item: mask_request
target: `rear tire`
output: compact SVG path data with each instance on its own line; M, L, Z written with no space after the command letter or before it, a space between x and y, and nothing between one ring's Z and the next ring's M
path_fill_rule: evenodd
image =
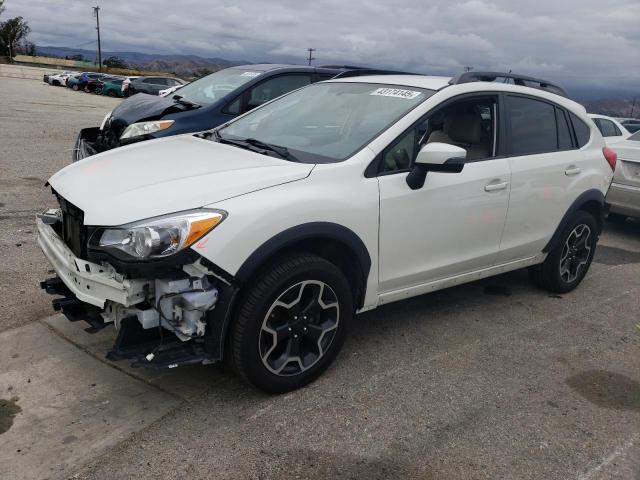
M230 332L229 353L232 368L245 380L268 393L282 393L302 387L317 378L334 360L343 344L347 326L354 314L353 296L347 280L340 269L323 258L308 254L300 253L281 258L264 270L245 294Z
M595 252L598 236L598 226L595 218L590 213L580 210L574 216L564 229L555 248L551 250L543 263L529 268L529 275L534 284L550 292L557 293L567 293L578 286L588 271Z
M74 91L78 91L79 90L79 86L76 84L75 83L72 87L72 88Z

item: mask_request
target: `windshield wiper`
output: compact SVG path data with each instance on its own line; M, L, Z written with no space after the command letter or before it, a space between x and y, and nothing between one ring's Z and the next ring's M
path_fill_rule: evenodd
M253 138L239 139L232 139L223 137L217 129L212 131L213 136L217 142L234 145L243 148L259 153L263 153L267 150L276 154L281 158L298 163L300 161L285 147L269 144Z
M198 104L185 99L182 96L178 95L173 95L172 98L176 102L189 107L192 108L198 108L202 106Z

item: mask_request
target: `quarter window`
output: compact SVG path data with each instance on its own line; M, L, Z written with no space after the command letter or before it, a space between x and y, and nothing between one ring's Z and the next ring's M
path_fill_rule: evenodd
M524 97L508 96L508 103L510 130L510 151L512 155L524 155L556 151L558 147L558 136L554 106L548 103Z
M568 150L573 148L573 142L571 138L570 128L568 124L566 116L563 110L556 108L557 121L558 135L558 150Z
M571 122L573 126L578 144L578 147L581 148L589 142L590 138L591 131L588 125L574 114L570 113Z

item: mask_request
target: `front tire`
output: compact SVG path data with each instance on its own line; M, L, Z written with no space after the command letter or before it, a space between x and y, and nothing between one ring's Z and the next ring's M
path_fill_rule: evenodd
M573 218L563 230L558 243L549 253L544 263L529 268L530 277L536 285L553 293L566 293L576 288L585 276L590 266L595 252L598 236L598 227L595 217L586 211L578 211Z
M294 254L270 265L257 279L244 296L230 334L229 352L234 370L247 381L268 393L282 393L302 387L317 378L335 359L343 343L347 326L354 314L353 297L349 284L342 271L332 263L318 256L307 254Z

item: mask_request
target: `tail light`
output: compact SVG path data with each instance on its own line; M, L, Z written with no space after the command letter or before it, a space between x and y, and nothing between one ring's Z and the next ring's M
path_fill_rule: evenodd
M617 155L615 151L609 148L605 147L602 150L605 158L607 162L610 166L613 172L615 170L617 159Z

